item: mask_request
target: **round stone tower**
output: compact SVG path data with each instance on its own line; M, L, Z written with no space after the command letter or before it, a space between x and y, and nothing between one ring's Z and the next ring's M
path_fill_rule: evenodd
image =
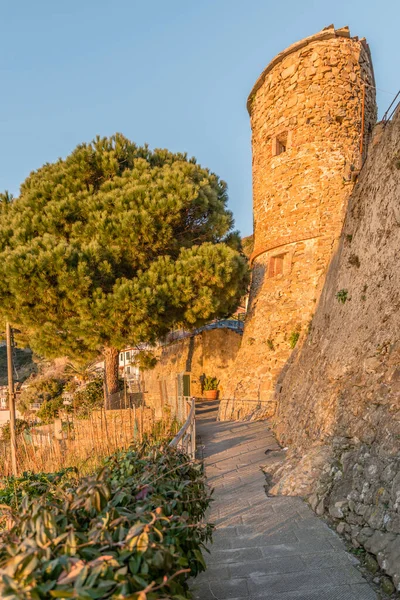
M320 32L296 43L275 57L262 73L250 94L247 105L251 120L253 164L254 249L251 258L253 272L248 314L243 338L230 386L221 394L228 400L221 405L221 419L240 416L258 406L272 415L278 396L275 383L299 337L306 333L324 282L326 271L342 229L348 199L363 163L376 119L375 84L369 48L365 40L351 37L348 27L337 30L330 26Z

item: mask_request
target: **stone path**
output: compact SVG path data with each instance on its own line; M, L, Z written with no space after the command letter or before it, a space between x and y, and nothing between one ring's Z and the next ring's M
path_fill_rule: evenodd
M207 562L208 570L193 581L192 589L195 600L241 600L253 598L284 600L377 600L376 594L357 569L358 560L348 553L339 537L321 521L301 499L292 497L267 498L264 490L265 478L259 467L277 460L278 447L265 422L216 422L217 403L203 402L196 407L199 451L204 457L208 479L215 490L214 497L208 519L217 526Z

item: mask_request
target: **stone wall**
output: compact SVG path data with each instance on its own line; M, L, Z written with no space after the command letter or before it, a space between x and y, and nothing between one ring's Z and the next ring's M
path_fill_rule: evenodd
M200 377L204 374L217 377L220 381L219 388L220 394L224 394L227 384L228 377L237 355L241 340L241 334L232 330L223 328L221 329L205 330L199 334L176 341L162 347L158 351L158 362L155 368L143 373L146 405L154 407L158 412L161 408L161 393L167 395L171 398L176 398L176 377L178 373L191 372L191 395L198 397L202 396ZM161 391L160 383L165 387Z
M362 545L368 552L367 563L373 571L378 565L392 577L400 591L400 268L400 112L382 131L382 125L377 127L377 135L350 201L344 228L338 248L330 266L325 285L308 334L304 334L279 379L276 388L277 409L273 425L281 443L291 448L288 461L275 475L279 480L273 491L288 494L299 493L309 498L312 507L320 514L328 513L342 533L357 547Z
M348 199L367 147L376 115L373 70L366 41L351 37L347 28L336 30L332 26L290 47L275 58L261 75L249 97L248 106L251 118L253 159L254 234L254 249L252 255L253 273L248 313L242 345L224 397L237 408L231 411L222 404L221 415L228 414L234 417L258 406L268 415L275 411L274 387L278 376L290 355L300 333L305 331L316 305L326 274L326 269L341 231Z

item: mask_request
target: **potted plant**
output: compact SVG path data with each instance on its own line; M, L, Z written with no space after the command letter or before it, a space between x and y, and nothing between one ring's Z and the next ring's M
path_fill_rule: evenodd
M215 377L205 376L203 380L203 393L205 398L212 400L216 400L218 397L218 390L219 380Z

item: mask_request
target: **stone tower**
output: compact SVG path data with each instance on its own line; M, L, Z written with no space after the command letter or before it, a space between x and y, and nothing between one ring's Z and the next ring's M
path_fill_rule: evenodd
M316 307L327 269L341 232L348 200L365 156L376 119L375 84L369 48L365 40L351 37L348 27L336 30L333 25L294 44L276 56L259 77L250 94L247 105L251 120L253 164L254 249L251 258L253 272L248 314L243 338L229 387L222 391L221 418L239 417L253 410L260 401L263 412L273 414L276 400L275 383L299 336L306 332Z

